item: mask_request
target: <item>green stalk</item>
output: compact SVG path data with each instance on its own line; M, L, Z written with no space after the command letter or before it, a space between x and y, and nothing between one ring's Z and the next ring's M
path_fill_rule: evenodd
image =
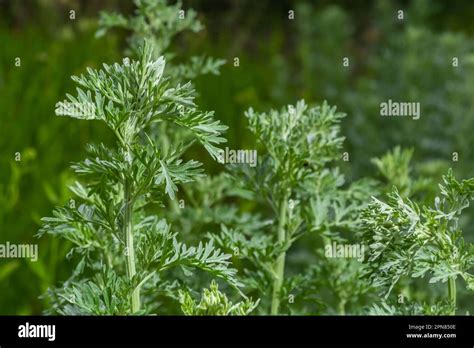
M273 286L273 290L271 308L271 315L279 315L280 300L280 296L281 288L283 283L285 264L286 252L282 252L279 256L276 262L274 270L275 276ZM286 238L285 223L286 225L286 215L288 200L286 196L281 203L280 208L279 216L278 237L278 242L285 242Z
M448 295L451 302L454 306L454 308L452 312L451 311L451 315L455 315L456 309L455 310L456 304L456 282L455 277L449 277L448 280Z
M340 315L344 315L346 314L345 310L346 300L344 299L340 299L339 303L338 304L338 314Z
M126 265L127 275L130 281L132 280L136 273L135 254L133 234L133 221L132 217L133 213L133 207L131 187L129 180L125 178L124 187L124 217L123 226L126 245ZM138 286L132 291L131 298L131 306L132 314L140 310L140 287Z

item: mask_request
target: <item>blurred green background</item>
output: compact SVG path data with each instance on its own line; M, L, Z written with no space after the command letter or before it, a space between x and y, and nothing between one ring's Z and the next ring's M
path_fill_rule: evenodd
M371 158L382 155L397 145L414 148L413 171L419 175L433 175L437 180L445 168L452 167L459 177L473 176L474 142L474 20L474 1L449 2L440 0L390 1L339 1L195 0L182 3L197 10L206 29L198 34L184 33L172 45L179 58L201 53L227 60L219 76L207 75L199 77L195 82L199 94L198 103L203 109L215 110L217 117L230 127L227 135L230 148L253 148L255 141L246 131L246 121L242 113L250 106L258 110L273 108L304 98L310 103L326 100L348 115L343 124L343 134L347 137L345 148L351 160L341 163L349 179L375 175ZM39 244L39 262L0 258L0 314L40 314L45 308L40 296L50 286L66 279L74 265L66 259L68 244L49 237L35 239L40 217L49 215L54 205L65 203L70 197L65 185L73 180L68 164L84 158L84 143L107 139L110 135L99 123L75 122L54 116L55 103L73 88L69 75L81 73L87 66L98 67L101 63L119 60L125 47L126 32L112 32L99 39L94 38L99 12L103 10L132 13L133 3L125 1L32 0L28 1L0 1L0 243ZM416 121L403 118L380 118L380 103L388 100L421 102L421 118ZM211 162L207 167L208 172L216 173L219 167ZM474 232L472 227L465 232L471 242ZM397 19L398 10L404 10L404 20ZM344 57L349 58L349 68L342 65ZM452 67L453 57L458 58L459 66ZM234 66L234 58L239 58L239 67ZM71 10L75 10L75 19L70 19ZM289 19L289 11L294 11L294 19ZM453 161L453 153L458 153L458 161Z

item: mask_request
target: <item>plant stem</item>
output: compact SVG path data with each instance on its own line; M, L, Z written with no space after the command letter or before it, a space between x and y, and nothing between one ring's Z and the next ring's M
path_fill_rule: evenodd
M131 199L132 194L129 180L125 178L124 187L124 218L123 225L126 244L126 262L127 276L131 282L136 273L135 256L133 233L133 221L132 217L133 211L133 203ZM140 287L138 286L132 291L131 298L131 306L132 314L140 310Z
M345 311L346 300L344 299L340 299L338 306L338 314L340 315L344 315L346 314Z
M451 302L453 304L454 308L451 313L451 315L455 315L456 309L456 282L455 277L449 277L448 280L448 295Z
M281 288L283 283L285 264L286 253L284 250L278 257L274 270L276 275L274 279L273 288L272 300L271 307L271 315L279 315L280 300L280 296ZM287 196L285 196L281 203L280 208L279 216L278 235L278 242L285 242L286 238L285 223L286 225L286 216L288 200Z

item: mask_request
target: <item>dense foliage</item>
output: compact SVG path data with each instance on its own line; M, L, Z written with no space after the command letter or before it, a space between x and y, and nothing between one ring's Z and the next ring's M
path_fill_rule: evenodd
M382 0L370 6L313 4L308 2L267 7L262 3L207 13L200 14L181 2L134 0L133 9L120 4L121 11L102 11L98 19L82 18L55 32L52 42L41 40L52 33L34 31L11 35L0 25L0 34L6 49L0 58L0 112L8 117L2 118L0 189L0 241L39 243L39 261L0 259L0 307L5 313L94 314L270 315L385 314L467 314L472 311L474 252L471 202L474 198L474 179L458 179L472 176L472 37L448 21L460 15L447 13L444 22L436 17L443 9L421 0L406 5ZM389 99L421 102L421 118L380 118L380 103ZM255 163L222 163L223 150L256 151ZM257 25L265 18L275 30L270 34ZM216 29L237 24L236 32ZM398 9L404 8L404 20L397 19ZM65 92L68 99L56 104ZM40 239L32 239L39 227ZM73 75L74 87L66 79Z

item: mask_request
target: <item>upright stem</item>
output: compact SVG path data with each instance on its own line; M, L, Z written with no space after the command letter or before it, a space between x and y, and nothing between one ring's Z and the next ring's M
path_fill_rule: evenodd
M344 315L346 314L345 311L346 300L344 299L340 299L338 305L338 314L340 315Z
M133 205L132 198L131 185L128 179L125 179L124 186L124 217L123 226L126 245L126 265L127 275L130 281L132 280L136 273L135 254L133 234ZM131 304L132 314L140 310L140 287L138 286L132 291L131 298Z
M448 280L448 295L450 300L454 307L454 308L451 313L451 315L455 315L456 309L456 284L455 277L449 277Z
M280 296L281 288L283 283L284 275L285 264L286 252L282 252L276 261L275 268L275 276L273 286L273 290L271 308L271 315L278 315L279 311L280 303ZM279 219L278 232L278 242L285 242L286 238L286 233L285 229L286 221L286 216L288 200L287 196L285 196L280 205Z

